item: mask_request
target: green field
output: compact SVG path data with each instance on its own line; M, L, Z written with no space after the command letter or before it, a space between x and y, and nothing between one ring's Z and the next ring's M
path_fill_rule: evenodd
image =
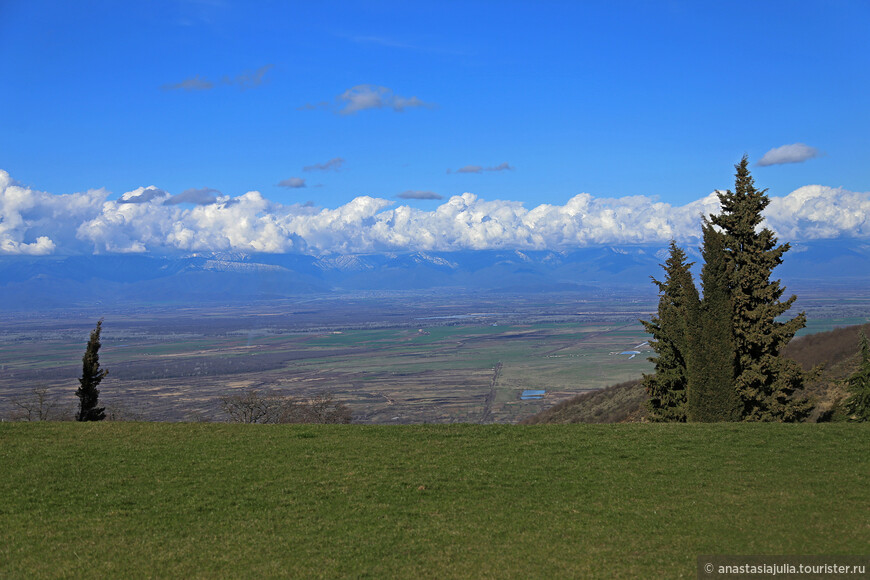
M694 577L698 554L866 554L870 539L870 426L850 424L649 424L516 426L500 425L338 426L137 423L0 423L0 578L83 577L318 577L661 578Z

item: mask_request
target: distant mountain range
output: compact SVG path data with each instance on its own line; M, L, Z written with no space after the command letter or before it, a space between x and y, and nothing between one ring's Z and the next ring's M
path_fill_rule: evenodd
M237 252L164 256L122 254L33 257L21 256L0 256L0 308L7 310L65 307L89 303L163 302L172 303L266 299L308 294L377 291L408 291L441 288L474 292L546 293L551 292L593 292L618 286L646 288L654 292L648 277L662 274L659 264L668 256L664 246L607 246L573 250L566 252L501 250L314 256L295 254L246 254ZM870 283L870 244L854 240L828 240L795 244L776 273L786 284L818 282ZM698 248L687 248L690 258L700 263Z

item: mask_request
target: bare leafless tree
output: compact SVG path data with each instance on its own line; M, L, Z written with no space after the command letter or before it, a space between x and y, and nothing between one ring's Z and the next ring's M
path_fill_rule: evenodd
M47 387L36 387L31 390L25 398L12 399L12 404L19 409L9 417L14 420L31 421L42 421L59 420L63 419L63 413L60 404L56 398L50 395Z
M331 393L322 393L317 395L299 407L304 420L297 422L314 423L350 423L352 419L352 414L350 408L346 405L340 402L334 401Z
M243 393L220 397L222 409L231 422L244 423L351 423L352 413L347 405L334 401L331 394L320 394L309 400L301 400L274 392L260 392L254 388Z
M250 389L243 393L225 396L220 399L223 412L228 415L230 422L245 423L278 423L283 416L290 413L290 409L295 403L292 397L284 396L276 393L268 392L263 393L255 389Z
M112 421L145 421L145 415L138 406L134 405L128 401L121 399L113 399L107 402L105 411L107 420Z

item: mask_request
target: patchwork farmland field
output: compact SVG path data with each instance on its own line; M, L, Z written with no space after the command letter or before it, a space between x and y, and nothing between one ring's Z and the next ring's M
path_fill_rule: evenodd
M358 422L515 422L557 399L634 377L650 366L644 357L617 354L646 340L638 323L591 322L583 325L555 324L508 325L499 327L467 325L421 329L348 330L327 334L176 339L168 344L145 339L120 343L107 337L101 355L102 365L111 371L102 386L104 400L110 405L120 399L128 409L155 419L182 419L196 414L217 419L219 397L237 389L268 389L305 397L327 390L350 405ZM26 377L59 393L74 390L82 342L50 341L36 356L27 354L27 343L2 348L4 376L0 382L3 394L12 397ZM543 400L520 400L525 389L545 389L547 393ZM53 366L46 358L67 362Z
M356 422L373 423L476 422L514 423L575 394L636 378L650 369L648 339L637 319L648 318L655 308L655 295L625 292L598 296L555 295L539 296L461 296L448 298L434 294L372 296L272 301L241 307L206 308L146 307L107 312L89 311L6 316L0 334L0 418L15 412L13 402L42 386L71 415L86 337L97 319L105 317L101 363L110 373L101 386L101 400L115 416L153 420L223 420L219 397L249 389L272 390L303 398L327 391L351 407ZM811 295L800 306L810 311L809 332L870 320L870 302L864 296L850 301ZM542 398L521 398L525 390L545 390Z

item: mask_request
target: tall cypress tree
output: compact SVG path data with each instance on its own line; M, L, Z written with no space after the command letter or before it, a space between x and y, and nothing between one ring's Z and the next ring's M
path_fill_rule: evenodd
M792 395L803 386L803 373L797 363L783 358L780 353L797 331L805 326L806 318L804 313L784 322L777 322L776 318L786 312L797 298L779 301L784 291L779 280L770 280L774 268L782 263L782 256L790 248L789 244L778 245L774 233L768 228L757 229L763 220L761 213L770 202L765 190L758 191L748 169L748 159L745 155L736 167L735 192L718 193L722 210L719 215L710 215L710 223L722 229L726 261L730 274L730 287L735 358L735 385L742 403L742 418L752 421L797 421L807 416L812 409L812 404L805 400L795 400Z
M689 421L706 422L735 421L740 419L742 408L735 386L735 356L732 326L733 310L731 305L730 288L731 271L725 255L725 235L718 231L705 219L702 227L703 235L702 255L705 261L701 273L702 297L699 316L693 327L692 356L694 362L689 382L687 401L687 417Z
M105 418L104 408L97 407L99 392L98 386L104 377L109 373L106 369L100 369L98 352L101 346L100 337L102 320L100 320L92 331L82 360L83 364L82 376L79 380L80 386L76 392L76 396L80 398L80 409L76 416L76 421L99 421Z
M663 282L652 278L660 293L657 315L649 321L641 321L645 328L652 336L650 345L657 355L648 359L655 364L655 374L643 376L643 384L649 396L648 405L650 420L660 422L686 422L686 399L689 371L688 354L691 340L689 330L693 325L699 306L698 294L690 272L691 263L687 263L684 251L671 241L670 254L663 267L666 274Z

